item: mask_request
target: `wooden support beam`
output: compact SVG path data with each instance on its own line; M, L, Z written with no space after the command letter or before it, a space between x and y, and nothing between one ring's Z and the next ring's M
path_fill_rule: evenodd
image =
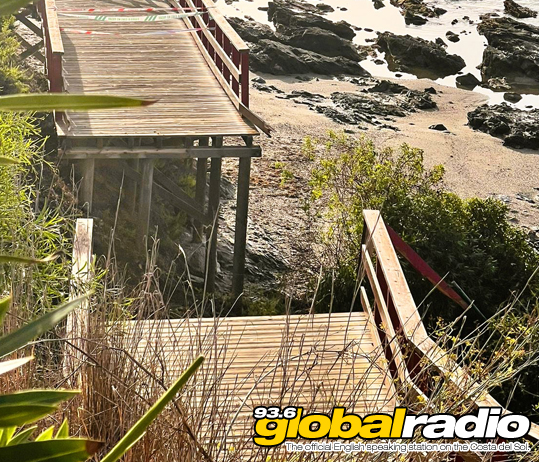
M243 292L244 287L245 271L246 246L247 238L248 213L251 158L244 158L239 160L239 167L237 193L236 220L235 225L234 255L233 258L233 278L232 287L234 298L240 297Z
M141 173L142 175L140 188L139 207L139 224L138 228L139 240L139 244L143 244L148 237L150 228L151 208L153 187L154 165L154 161L149 159L141 161Z
M205 213L206 194L207 184L207 159L203 158L197 159L196 175L196 179L195 200L199 205L202 212ZM201 242L203 234L203 226L199 221L195 221L193 229L193 242ZM199 146L208 146L209 142L208 138L201 138L199 142Z
M81 162L82 178L79 195L79 203L88 215L92 213L93 197L94 184L95 170L95 159L86 159Z
M217 241L219 224L218 217L220 202L220 190L221 178L222 158L211 158L210 177L209 202L209 214L212 219L212 226L208 228L207 243L207 247L206 290L211 293L215 291L215 282L217 267ZM214 145L222 146L222 138L214 138Z
M166 147L161 149L153 148L145 148L123 149L115 147L105 147L101 149L89 147L74 147L61 152L65 158L70 159L98 158L115 159L124 159L137 158L141 159L168 158L182 159L189 158L238 157L261 157L261 148L258 146L246 147L248 146L204 147L195 147L188 148Z

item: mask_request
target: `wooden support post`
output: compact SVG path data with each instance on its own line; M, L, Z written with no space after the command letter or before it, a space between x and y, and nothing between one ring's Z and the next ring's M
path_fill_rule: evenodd
M81 162L82 170L82 178L79 195L80 197L79 203L88 215L92 213L93 197L94 182L95 172L95 159L91 158L87 158Z
M144 239L149 236L151 212L152 195L153 187L153 183L154 163L153 159L144 159L140 161L141 163L142 176L140 188L139 207L139 225L138 229L139 237L139 244L143 245Z
M65 377L72 377L72 386L80 388L83 377L79 368L88 360L84 355L87 351L87 340L90 328L89 301L85 300L67 317L65 338L68 342L65 349L64 364L64 371ZM87 293L90 288L92 277L93 246L92 248L93 219L77 219L73 246L72 269L72 278L70 292L70 298L74 299Z
M129 213L133 214L136 212L137 208L138 179L129 178L126 173L124 180L125 188L125 195L124 195L126 206L129 211ZM128 161L127 160L127 165L133 170L137 172L139 171L139 159L133 159Z
M217 267L217 250L218 224L218 214L220 202L220 191L222 158L211 158L210 178L209 201L209 213L212 220L212 226L209 227L207 239L207 264L206 273L207 277L206 286L206 290L211 293L215 291L215 282ZM213 138L213 145L216 147L222 147L222 138Z
M203 158L197 159L196 176L196 181L195 200L200 206L201 212L205 213L206 192L207 172L207 159ZM203 225L199 222L195 220L193 232L193 242L201 242L203 234ZM199 146L208 146L209 141L206 137L199 140Z
M244 287L245 267L248 215L249 191L251 163L251 158L241 158L239 161L236 216L234 248L233 265L233 278L232 287L234 298L240 297L243 292Z

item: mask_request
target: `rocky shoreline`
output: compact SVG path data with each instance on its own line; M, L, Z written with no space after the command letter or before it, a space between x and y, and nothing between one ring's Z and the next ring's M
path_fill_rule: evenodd
M231 24L251 47L252 83L252 108L275 128L273 137L260 139L265 156L253 163L251 214L249 225L248 272L252 281L260 279L267 265L269 273L263 277L273 288L278 283L278 275L300 258L301 230L305 219L301 205L309 177L310 165L301 152L303 138L321 136L328 128L354 135L365 133L383 146L404 142L424 149L427 165L441 163L446 167L448 187L463 197L496 197L508 204L515 221L532 231L539 221L539 156L530 155L539 153L539 110L518 103L531 86L538 90L539 28L508 17L486 16L475 22L463 15L463 20L477 28L487 41L479 73L470 69L461 55L449 52L447 42L458 42L460 35L445 33L435 40L427 40L413 35L384 31L372 33L366 45L359 45L355 39L360 30L347 22L327 19L332 6L296 0L272 0L264 10L271 26L257 22L250 18L230 18ZM418 0L409 1L391 0L391 5L398 6L407 22L413 16L420 22L443 16L443 12ZM415 74L419 80L376 78L363 67L366 60L383 60L393 72ZM224 201L221 226L224 237L232 229L233 201ZM473 90L478 87L503 93L506 104L485 104L487 98ZM437 85L433 80L455 75L458 89ZM373 0L375 8L388 8L389 1ZM235 167L225 162L223 169L234 178ZM224 259L220 263L225 270L231 263ZM518 14L513 5L507 5L512 15Z

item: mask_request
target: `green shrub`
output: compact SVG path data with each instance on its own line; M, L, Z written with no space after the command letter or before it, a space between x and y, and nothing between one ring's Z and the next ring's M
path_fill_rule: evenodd
M342 134L330 133L327 140L305 143L308 157L321 148L323 155L317 157L310 180L311 194L307 205L310 213L322 223L318 241L324 251L324 262L331 271L339 276L335 282L339 290L336 294L348 308L345 295L352 293L363 230L362 209L380 209L385 220L429 265L449 282L455 281L476 304L486 317L495 313L500 305L508 300L515 291L526 290L521 301L532 300L539 286L536 278L527 283L539 265L539 257L521 230L511 225L508 219L508 207L494 199L463 199L445 189L443 183L444 170L442 166L425 168L422 151L403 144L397 149L379 149L368 139L355 140ZM453 317L462 310L443 295L436 293L429 297L431 315ZM431 284L405 265L406 274L416 301L420 303L432 288Z

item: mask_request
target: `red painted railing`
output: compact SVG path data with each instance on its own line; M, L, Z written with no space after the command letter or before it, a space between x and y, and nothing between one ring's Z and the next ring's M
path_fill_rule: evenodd
M49 91L55 93L59 93L63 91L62 62L64 51L57 14L55 0L40 0L38 3L38 10L42 19L45 46L46 68L47 75L49 82Z
M239 36L216 7L212 0L177 0L177 4L187 10L199 10L205 14L188 18L192 26L201 29L197 34L201 49L208 63L225 89L231 89L229 95L237 100L239 110L240 104L247 108L249 107L249 48Z
M361 288L360 298L362 305L376 326L377 334L388 362L391 378L410 390L415 395L419 394L427 400L433 393L433 377L437 375L443 377L455 386L470 402L474 407L502 407L497 401L441 348L428 335L410 291L386 225L378 211L366 210L364 214L364 235L361 255L360 276L366 275L374 298L372 309L365 288ZM539 427L533 423L526 439L534 444L539 441ZM496 454L493 460L505 460L506 454ZM470 458L468 454L458 454L458 458L466 460Z

